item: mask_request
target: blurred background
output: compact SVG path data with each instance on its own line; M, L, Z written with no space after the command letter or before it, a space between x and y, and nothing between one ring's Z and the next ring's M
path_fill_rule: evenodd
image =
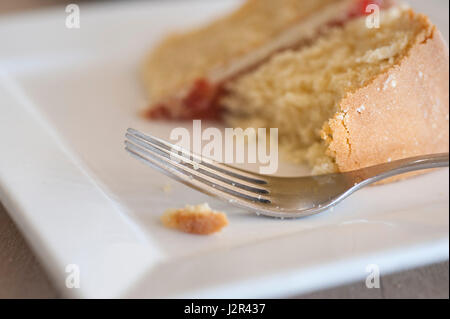
M76 1L54 0L2 0L0 3L0 14L7 13L13 13L28 10L38 9L58 5L66 5L72 3L77 3L102 2L99 0L82 0ZM111 2L116 0L110 0Z
M21 235L11 220L0 202L0 298L53 298L59 296ZM340 287L303 296L286 296L292 298L449 298L449 262L407 271L381 278L381 289L367 289L363 281L348 286ZM14 14L57 6L62 6L72 3L82 4L104 2L119 2L115 0L80 0L76 1L56 0L0 0L0 20L4 14ZM434 10L444 10L448 12L449 0L410 0L411 4L416 10L432 16ZM448 29L449 21L448 17L442 21L432 21L441 25L447 25L446 29L442 31L448 43ZM182 1L180 0L156 0L160 1Z

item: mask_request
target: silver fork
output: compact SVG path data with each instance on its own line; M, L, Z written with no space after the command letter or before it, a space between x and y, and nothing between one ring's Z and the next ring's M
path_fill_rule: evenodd
M126 135L125 148L131 155L171 177L191 187L240 207L268 216L283 218L296 218L316 214L331 208L356 191L369 184L403 173L432 168L449 166L449 154L435 154L403 159L350 172L315 176L310 176L291 178L267 176L244 171L200 156L158 138L144 134L134 129L128 129Z

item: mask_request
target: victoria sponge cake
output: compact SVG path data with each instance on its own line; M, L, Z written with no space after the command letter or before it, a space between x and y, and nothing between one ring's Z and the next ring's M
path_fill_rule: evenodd
M191 119L196 118L219 118L221 113L217 101L224 83L244 72L248 71L269 58L273 54L288 48L299 47L313 40L331 26L339 25L352 18L365 13L365 4L375 2L387 7L391 1L341 0L246 0L242 6L228 15L203 27L191 31L170 35L152 50L145 60L142 73L144 85L150 100L150 107L145 114L151 118Z
M449 141L449 65L448 50L439 32L426 17L409 10L394 8L382 12L380 28L366 28L364 18L351 21L342 28L337 28L311 45L300 50L289 50L278 54L255 70L227 84L228 94L222 98L222 103L227 112L227 121L234 126L245 127L276 127L279 131L280 145L292 159L309 163L317 173L351 170L397 159L423 154L447 152Z
M427 17L404 7L382 1L379 26L367 26L367 17L361 16L361 1L291 1L249 0L236 12L204 28L168 38L150 54L144 69L145 84L148 89L152 106L146 114L152 118L217 118L234 127L278 128L279 145L290 160L309 164L315 174L352 170L398 159L424 154L449 152L449 51L440 33Z

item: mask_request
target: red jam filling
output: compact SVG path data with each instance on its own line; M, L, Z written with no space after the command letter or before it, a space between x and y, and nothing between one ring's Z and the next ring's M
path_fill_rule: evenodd
M218 105L219 90L217 86L213 85L205 79L199 79L194 82L187 96L173 105L169 105L172 103L162 103L155 105L145 113L145 116L152 119L179 119L183 120L202 119L216 120L220 119L220 109Z
M164 103L156 104L143 115L152 119L170 119L191 120L195 119L216 120L220 120L221 116L221 110L218 101L218 99L222 92L220 86L211 84L206 78L200 78L195 81L187 96L173 105L170 103ZM391 0L357 0L352 8L348 11L347 19L351 19L370 14L372 12L366 12L366 8L371 4L377 5L382 9L386 8L390 6ZM347 21L335 21L329 23L330 26L335 25L342 25Z

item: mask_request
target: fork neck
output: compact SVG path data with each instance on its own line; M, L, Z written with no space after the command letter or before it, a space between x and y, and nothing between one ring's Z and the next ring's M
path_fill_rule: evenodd
M357 176L357 179L361 181L367 180L367 183L371 183L401 174L411 172L422 170L449 166L449 153L442 153L440 154L434 154L403 159L390 162L358 170L354 172Z

